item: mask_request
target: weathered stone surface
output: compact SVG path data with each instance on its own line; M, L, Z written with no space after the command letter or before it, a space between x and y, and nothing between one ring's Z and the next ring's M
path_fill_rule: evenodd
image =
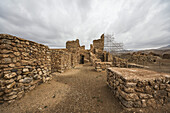
M166 84L160 84L160 90L166 89Z
M131 87L128 88L124 87L124 91L127 93L131 93L135 92L134 88L129 88Z
M24 91L20 91L17 95L17 98L21 98L24 94Z
M5 95L8 97L9 96L16 95L18 93L16 92L11 92Z
M15 64L9 64L10 67L15 67Z
M30 83L33 79L29 77L25 77L24 79L19 80L19 82L24 83Z
M6 83L4 84L9 84L14 82L14 79L9 79L11 80L7 80L3 81Z
M23 71L24 72L28 72L30 70L28 68L24 68Z
M0 96L2 96L4 93L5 92L0 92Z
M16 98L18 96L16 95L11 95L13 96L5 97L4 96L4 100L11 100Z
M19 56L20 56L20 52L14 52L14 55Z
M149 94L139 93L139 98L144 99L152 98L153 96Z
M17 82L14 82L8 85L7 86L8 89L12 88L16 83Z
M158 98L162 98L167 96L167 92L164 90L157 90L159 91L155 91L155 95L154 96Z
M156 105L156 103L155 99L148 99L147 104L149 106L155 107Z
M141 107L142 105L141 101L135 101L133 104L134 107L137 108Z
M14 72L13 72L9 74L5 74L4 77L6 79L10 79L16 76L17 74Z
M11 58L3 58L2 61L2 63L11 63L12 62Z

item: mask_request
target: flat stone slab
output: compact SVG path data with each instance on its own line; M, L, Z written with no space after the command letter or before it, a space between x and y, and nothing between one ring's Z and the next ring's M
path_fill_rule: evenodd
M110 71L114 72L122 76L125 80L130 81L136 80L140 81L147 80L152 80L166 78L164 77L170 78L170 74L163 73L159 73L154 71L144 69L136 68L122 68L112 67L107 69L112 70Z
M148 69L150 67L146 66L133 63L128 63L128 68L147 68Z

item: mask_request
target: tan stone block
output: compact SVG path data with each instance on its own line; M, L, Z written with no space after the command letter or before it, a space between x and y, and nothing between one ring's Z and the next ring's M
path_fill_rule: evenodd
M2 61L2 63L11 63L12 62L11 58L3 58Z
M17 82L14 82L8 85L7 86L8 89L12 88L16 83Z
M9 64L10 67L15 67L15 64Z
M153 96L149 94L139 93L138 96L139 94L139 98L144 99L152 98Z
M5 74L4 77L6 79L10 79L16 76L17 74L14 72L13 72L9 74Z
M14 52L14 55L19 56L20 56L20 52Z

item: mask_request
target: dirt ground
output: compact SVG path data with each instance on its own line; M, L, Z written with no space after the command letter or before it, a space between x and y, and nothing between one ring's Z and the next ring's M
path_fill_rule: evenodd
M59 73L53 73L53 78L50 82L42 84L38 86L33 90L27 93L24 97L19 100L16 100L14 103L10 104L5 103L5 104L0 105L0 113L40 113L38 112L47 113L124 113L128 110L124 110L117 99L115 98L106 84L106 72L96 72L92 66L85 64L87 65L80 65L77 67L73 69L67 71L61 74ZM158 113L163 112L161 113L166 113L170 112L170 111L167 107L163 107L159 110L153 109L152 110L148 109L140 110L141 113L143 112Z

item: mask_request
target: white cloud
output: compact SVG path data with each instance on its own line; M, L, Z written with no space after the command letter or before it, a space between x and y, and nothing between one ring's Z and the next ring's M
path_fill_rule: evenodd
M26 39L35 41L47 45L51 47L64 47L67 40L71 40L79 38L82 45L86 44L87 49L94 39L99 38L102 33L108 33L113 32L115 35L117 41L124 43L126 49L134 49L153 48L170 44L170 0L119 0L56 0L4 0L0 0L0 33L6 33L18 36Z

